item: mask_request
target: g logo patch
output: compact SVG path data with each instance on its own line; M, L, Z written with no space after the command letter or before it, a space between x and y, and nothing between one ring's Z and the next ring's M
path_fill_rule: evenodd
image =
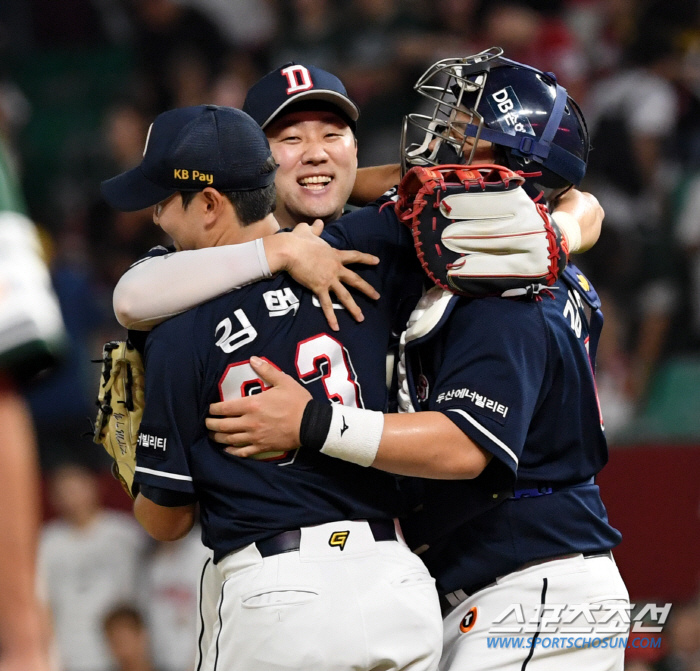
M460 623L459 628L462 633L467 633L472 630L477 620L477 607L475 606L470 608Z
M349 531L337 531L333 532L329 540L329 546L334 547L339 547L341 551L343 551L348 537L349 535Z

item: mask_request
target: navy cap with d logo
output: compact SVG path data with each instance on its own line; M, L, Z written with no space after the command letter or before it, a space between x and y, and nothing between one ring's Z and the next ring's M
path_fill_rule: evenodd
M303 101L322 101L336 107L347 119L353 130L359 115L359 109L349 97L343 84L335 75L314 66L306 66L290 62L269 73L253 85L248 92L242 109L251 116L263 129L291 105Z
M211 186L222 192L253 190L270 185L274 181L275 171L263 173L263 166L271 154L267 139L258 124L248 115L237 109L212 105L201 105L167 111L157 117L149 130L142 162L139 166L101 183L101 191L108 203L118 210L135 211L155 205L179 191L199 191Z

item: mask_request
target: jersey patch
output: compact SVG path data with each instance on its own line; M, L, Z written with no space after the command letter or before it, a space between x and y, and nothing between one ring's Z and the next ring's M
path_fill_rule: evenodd
M472 402L472 410L496 421L504 426L509 409L510 408L497 401L488 398L469 388L461 388L459 389L453 389L439 394L436 400L437 404L451 401L455 399L464 399Z
M168 431L164 428L151 426L147 426L142 424L139 431L137 447L137 456L143 456L150 459L157 459L161 460L165 459L167 455L168 437Z

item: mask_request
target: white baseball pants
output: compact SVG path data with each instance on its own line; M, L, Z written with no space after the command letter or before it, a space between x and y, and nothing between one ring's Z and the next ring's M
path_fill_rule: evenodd
M517 571L498 579L496 583L471 595L447 614L444 621L444 648L439 671L623 671L628 622L623 623L625 607L629 605L629 596L616 565L610 556L583 557L579 554L571 557L549 561Z
M205 592L203 597L205 630L212 617L211 596L205 591L215 588L217 571L223 580L219 591L214 625L210 636L206 631L200 632L202 641L210 640L200 671L276 671L290 670L319 671L433 671L437 669L442 645L442 621L434 581L420 559L411 552L400 537L398 541L375 541L366 521L342 521L302 529L300 549L263 558L254 544L227 555L204 579ZM329 544L333 533L349 531L343 546Z

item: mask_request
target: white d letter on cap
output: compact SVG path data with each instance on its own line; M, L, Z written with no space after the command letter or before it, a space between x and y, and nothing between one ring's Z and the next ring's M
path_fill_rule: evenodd
M301 65L293 65L281 70L281 72L287 79L289 86L286 91L288 95L293 94L313 88L313 83L308 69Z

